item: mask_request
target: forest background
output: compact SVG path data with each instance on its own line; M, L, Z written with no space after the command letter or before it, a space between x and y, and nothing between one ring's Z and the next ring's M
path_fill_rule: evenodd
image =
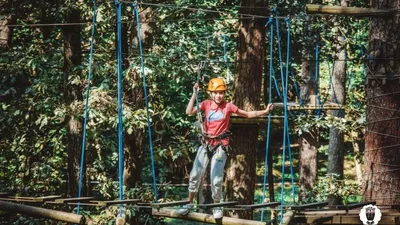
M21 195L60 194L77 197L81 169L83 169L83 196L98 195L108 199L118 198L118 80L116 3L122 4L121 42L123 147L124 159L123 168L124 198L137 198L149 202L157 198L165 201L185 198L184 194L165 194L174 192L168 184L186 183L198 143L194 123L197 118L184 115L185 108L197 78L197 66L201 61L208 62L202 72L200 99L206 99L205 86L211 77L225 77L230 90L227 98L246 110L262 109L270 101L275 103L284 101L277 92L285 94L280 73L288 73L287 101L308 102L310 95L318 95L321 102L334 102L344 105L338 110L327 111L309 110L288 112L277 106L271 132L267 132L265 121L261 123L232 124L233 141L231 158L225 183L227 199L235 199L249 204L260 200L254 190L257 183L265 184L264 175L266 136L270 137L268 180L270 187L269 200L287 197L284 201L291 201L289 186L295 186L296 200L306 202L329 199L333 205L367 198L360 192L363 180L362 159L365 145L366 99L367 55L370 19L366 18L305 14L305 1L286 2L282 1L227 0L223 1L152 1L138 4L144 64L143 68L133 2L91 1L10 1L1 1L0 40L1 55L0 110L0 161L0 191L16 193ZM86 141L82 149L83 129L88 80L91 75ZM369 2L363 1L339 2L317 1L311 3L361 7L368 7ZM274 14L278 20L274 41L270 40L268 21ZM293 145L293 159L283 154L289 146L281 143L288 137ZM157 197L150 185L155 182L159 184ZM289 58L290 64L279 60L279 53ZM276 79L276 86L269 87L271 75ZM95 27L93 26L94 4L97 12ZM344 174L345 165L350 165L350 173ZM83 162L80 156L84 148L86 152ZM149 142L148 122L152 132ZM144 90L143 75L148 85ZM144 97L147 92L148 108ZM275 53L271 61L270 50ZM228 188L243 185L234 190ZM93 50L93 59L88 58ZM270 71L270 62L275 69ZM290 125L284 124L286 117ZM26 219L9 218L22 221Z

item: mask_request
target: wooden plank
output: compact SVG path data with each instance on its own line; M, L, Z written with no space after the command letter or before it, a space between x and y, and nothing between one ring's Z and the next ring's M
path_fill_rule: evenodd
M293 210L301 210L309 208L317 208L322 207L328 205L328 202L315 202L317 203L313 203L298 205L292 205L289 207Z
M77 202L68 202L67 205L77 205L79 204L81 206L87 206L100 207L104 207L107 205L98 204L100 203L86 202L79 203Z
M38 207L29 206L21 204L9 203L11 202L0 201L0 210L8 211L12 212L19 213L35 217L42 217L56 220L70 223L79 224L85 224L85 217L71 213L67 213L65 212L47 209L42 208Z
M208 204L198 204L197 207L202 209L206 209L218 207L231 206L238 204L238 202L236 201L233 201L229 202L216 203Z
M265 225L266 223L264 222L249 220L234 218L228 217L224 217L221 219L215 220L212 215L208 214L199 213L191 212L188 214L184 216L182 216L175 210L160 209L160 210L153 209L152 211L152 215L155 216L168 217L173 218L177 218L190 221L196 221L204 223L216 224L229 225Z
M305 211L301 211L296 214L298 215L316 216L327 215L359 215L360 211L360 209L356 209L354 210L320 210L314 211L316 210ZM381 213L386 215L395 216L400 216L400 212L399 212L396 210L384 209L380 209Z
M297 215L293 218L292 222L295 223L304 223L311 224L315 221L318 221L318 224L337 224L356 225L360 225L361 223L360 219L358 214L354 215L328 215L322 216L324 215L315 216ZM400 217L399 216L395 216L385 215L383 213L381 220L378 224L381 225L397 225Z
M13 199L10 201L23 202L43 202L47 200L53 200L62 197L61 195L54 195L50 196L46 196L36 197L18 196L8 196L9 199ZM3 198L3 200L6 200L6 198Z
M341 209L348 210L357 208L362 207L366 205L373 204L371 205L376 205L376 202L375 201L371 201L369 202L354 203L345 205L339 205L334 208L339 209Z
M294 212L296 211L291 210L287 210L284 214L282 220L282 225L289 225L294 217L296 213Z
M165 207L176 206L188 204L191 202L187 200L184 200L182 201L167 202L163 203L151 203L150 206L154 207L152 208L157 208L157 209Z
M245 125L252 124L250 125L257 124L264 124L268 123L268 116L263 116L252 118L248 118L237 116L232 115L230 121L233 124L238 124ZM272 125L278 125L282 124L283 118L283 116L271 116L271 121Z
M388 16L392 15L397 11L391 10L382 10L371 8L349 7L340 6L324 5L310 4L306 4L306 13L311 14L321 14L338 15L359 16L357 17L366 16L373 16L377 17Z
M1 201L6 201L19 202L34 203L39 203L42 201L38 201L34 199L17 198L0 198Z
M280 202L267 202L269 203L264 203L249 205L235 205L235 207L251 210L258 208L273 207L275 207L281 204Z
M22 196L7 196L7 198L16 199L20 199L35 200L36 198L37 197Z
M94 199L93 197L81 197L79 198L69 198L59 199L55 199L55 203L64 203L73 202L84 201L88 201Z
M118 204L135 204L141 201L140 199L123 199L125 200L120 200L104 201L90 201L92 202L100 205L107 206Z
M49 196L45 196L37 197L37 199L43 199L44 201L48 200L52 200L57 199L62 197L62 195L51 195Z
M151 206L152 203L148 203L140 202L136 204L139 206Z
M288 110L335 110L343 108L343 105L341 105L336 103L328 102L323 103L325 104L319 105L311 104L311 103L300 105L299 103L295 102L287 102ZM284 107L284 103L280 103L272 103L277 107Z

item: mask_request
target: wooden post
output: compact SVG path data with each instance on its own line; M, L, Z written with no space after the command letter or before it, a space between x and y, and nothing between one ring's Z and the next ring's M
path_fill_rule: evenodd
M306 10L307 14L321 14L338 15L359 16L373 16L377 17L381 16L389 16L395 13L396 13L396 11L390 10L382 10L370 8L348 7L341 6L321 5L311 4L307 4L306 6Z
M85 217L81 215L76 215L76 214L59 211L36 207L13 203L8 202L4 201L0 201L0 210L2 210L12 212L19 213L35 217L42 217L52 219L59 221L67 222L77 224L85 224Z
M235 218L229 217L224 217L221 219L215 220L212 215L208 214L199 213L191 212L185 216L182 216L177 213L177 210L171 210L163 209L157 210L153 209L152 211L152 215L154 216L158 216L176 218L192 221L197 221L205 223L215 224L228 225L244 225L242 224L251 225L266 225L266 223L264 222L249 220Z
M282 224L283 225L289 225L291 221L294 217L295 216L295 212L291 210L289 210L283 215Z

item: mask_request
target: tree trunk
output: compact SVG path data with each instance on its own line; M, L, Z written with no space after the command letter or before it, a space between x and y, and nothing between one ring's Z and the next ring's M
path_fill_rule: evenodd
M361 149L361 147L365 146L361 144L362 142L358 140L353 141L354 156L355 154L354 160L356 167L357 180L359 185L363 184L362 183L362 160L361 153L365 151L363 150L365 149Z
M8 25L17 23L16 22L16 13L14 12L10 12L10 14L6 16L2 16L0 19L0 49L7 48L11 48L12 40L13 28L8 26ZM7 2L0 5L1 8L6 9L12 11L13 5L13 1L9 0ZM16 6L13 7L17 8Z
M369 49L369 54L373 59L368 61L367 88L367 111L366 146L364 157L364 176L362 188L363 200L371 200L376 201L377 205L384 205L399 204L400 200L397 195L400 191L400 169L399 171L400 159L399 149L400 143L400 106L399 63L398 59L400 54L399 45L400 35L399 31L400 23L396 16L392 18L384 19L371 18L370 22ZM379 9L399 9L399 5L398 1L389 1L384 2L376 1L372 1L372 7Z
M143 156L147 138L146 130L136 126L131 133L125 131L124 152L125 157L124 178L124 182L128 189L132 188L141 183L141 173L143 165ZM126 101L130 103L131 107L139 109L144 107L144 94L143 85L139 84L143 81L139 75L139 71L131 71L133 84L129 84L129 87L125 88L128 90L125 94ZM153 33L154 28L148 23L141 23L140 32L143 47L150 47L152 43ZM134 45L138 46L138 39L137 28L136 23L131 26L131 29L129 41L130 45ZM140 9L139 12L140 21L144 21L152 16L152 10L148 8L146 9ZM128 42L124 42L124 47L123 45L124 52L128 53ZM123 39L128 40L126 31ZM135 17L132 21L136 21ZM128 28L123 29L127 31Z
M252 21L250 20L240 20L237 54L237 63L233 97L233 103L243 110L257 110L260 103L263 64L265 56L265 36L266 29L265 27L266 19L258 18ZM254 201L254 189L256 173L256 154L258 131L258 126L248 126L243 127L235 126L232 129L233 136L231 145L233 150L230 154L230 164L227 173L226 185L227 189L226 193L229 200L235 200L242 204L252 204ZM257 15L267 15L266 3L253 0L242 0L242 6L249 6L240 9L240 13L245 13ZM245 212L232 216L248 217Z
M301 201L307 191L313 188L317 178L318 142L318 132L311 133L305 133L301 135L299 139L300 149L299 171L300 175L299 179L300 189L299 200ZM309 17L307 17L303 25L303 36L305 37L304 50L302 60L302 68L300 88L300 97L303 102L307 104L310 95L316 95L315 72L316 72L313 54L314 53L316 38L313 31L311 29L311 22Z
M332 88L331 101L340 104L345 104L346 92L346 53L345 44L342 36L338 36L335 45L336 52L332 77ZM328 165L328 174L339 174L339 179L343 180L344 158L344 133L335 126L330 127L329 138ZM336 197L332 196L328 198L328 200L330 205L342 205L342 197ZM330 115L342 118L344 117L344 110L333 110ZM341 6L347 6L347 2L343 0L341 2Z
M316 136L317 132L312 133L314 134L306 133L302 134L300 138L300 152L299 167L300 175L299 179L300 189L300 193L299 197L300 201L305 197L305 194L313 188L316 182L317 178L318 146L318 140Z
M77 197L78 193L79 176L80 166L81 147L82 129L82 118L79 116L83 113L77 111L75 102L83 100L82 92L81 88L70 83L72 76L77 76L77 72L73 72L73 68L81 64L81 42L80 25L76 25L72 26L62 26L62 32L64 40L64 85L65 89L64 92L66 104L70 109L70 111L66 121L67 129L68 169L68 195ZM71 7L65 17L65 23L80 23L80 10ZM86 193L86 179L82 180L83 193ZM83 169L85 175L85 166Z

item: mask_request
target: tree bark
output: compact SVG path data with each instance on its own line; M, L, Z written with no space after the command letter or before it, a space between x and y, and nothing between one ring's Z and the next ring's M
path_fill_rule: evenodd
M79 175L80 167L81 146L82 130L82 119L79 115L83 112L75 112L74 102L83 100L82 92L81 88L76 85L71 84L72 76L77 76L77 72L73 72L73 68L81 64L82 56L80 27L78 24L73 26L62 26L62 32L64 40L64 85L65 89L64 92L66 104L70 109L69 115L66 120L67 128L67 138L68 160L68 194L71 196L77 196L78 194ZM80 10L71 7L65 17L65 23L80 23ZM83 177L82 182L83 193L85 193L87 188L85 176ZM83 169L83 174L85 175L85 167Z
M124 151L125 158L124 177L124 182L127 188L132 188L141 183L141 173L143 166L143 156L147 138L145 129L136 126L131 133L125 132ZM139 85L142 81L138 71L131 71L132 80L133 84L129 84L126 88L125 98L132 108L139 109L144 107L144 94L143 85ZM153 33L154 28L147 23L141 23L141 27L140 27L142 43L143 47L150 47L152 43ZM134 45L138 46L138 37L136 24L132 24L129 41L130 45ZM139 15L140 21L144 21L153 15L152 9L148 8L139 10L140 14ZM124 52L128 53L128 42L124 42ZM124 32L125 36L124 40L128 40L128 33ZM126 27L125 32L129 29ZM133 21L137 21L135 17Z
M300 193L299 197L300 201L304 198L306 193L313 188L315 184L317 179L317 175L318 149L318 144L317 131L312 134L307 132L300 136L300 156L299 165L300 175L299 179L300 189Z
M353 141L354 156L355 154L354 160L356 167L357 180L359 185L362 185L362 164L362 160L361 153L364 152L364 149L360 149L364 147L365 146L361 144L362 142L358 140L354 140L356 141Z
M258 18L252 21L246 20L240 20L237 53L237 61L235 81L235 87L233 95L233 103L245 110L257 110L260 103L263 64L265 57L265 36L266 29L265 27L266 19ZM233 126L232 130L233 136L231 145L233 150L230 154L230 164L227 172L226 185L227 189L226 193L229 200L235 200L242 204L252 204L254 201L254 189L256 173L256 154L258 131L258 126L251 126L245 127ZM241 8L239 13L247 13L257 15L267 15L266 2L261 2L254 0L242 0L242 6L251 6ZM245 212L232 216L248 217Z
M371 18L369 36L369 48L368 53L372 59L367 62L368 71L367 78L367 108L366 147L364 157L364 176L362 188L363 200L375 200L377 205L384 205L399 204L400 200L397 195L400 191L400 171L398 167L400 164L400 156L399 152L400 140L400 89L399 80L400 64L398 59L400 55L400 49L398 49L400 37L399 29L400 23L397 16L392 18L384 19ZM399 9L399 2L391 0L381 2L373 0L372 7L379 9Z
M16 22L16 12L11 12L11 10L13 6L13 1L9 0L6 2L8 3L1 4L0 7L5 9L10 10L10 12L7 16L3 16L0 20L0 49L5 48L11 48L13 31L13 28L8 26L8 25L15 24ZM17 5L13 7L17 8Z
M345 104L346 92L346 53L345 44L343 39L341 35L337 37L335 45L336 52L332 77L332 88L331 101L340 104ZM343 179L344 159L344 133L335 126L330 127L329 138L328 165L328 174L339 174L339 179ZM342 205L342 197L336 197L332 196L328 198L328 200L330 205ZM344 117L344 110L332 110L330 115L342 118ZM342 0L340 5L344 7L347 6L347 1Z
M306 192L314 187L317 177L318 143L318 131L302 134L299 139L300 149L299 171L300 175L299 180L300 188L299 201L303 199ZM311 20L308 16L303 23L303 36L305 37L304 50L302 56L302 68L300 88L300 97L303 102L309 102L309 95L316 95L315 72L316 72L313 54L317 37L315 37L315 33L311 28Z

